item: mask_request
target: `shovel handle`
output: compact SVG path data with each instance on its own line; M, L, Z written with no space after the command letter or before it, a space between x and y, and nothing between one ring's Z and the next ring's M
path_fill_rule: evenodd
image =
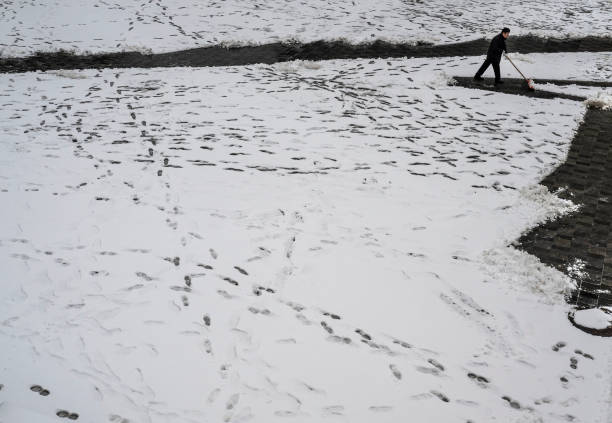
M524 75L513 62L507 54L504 54L504 55L509 62L510 60L510 62L513 66L526 81L527 79Z

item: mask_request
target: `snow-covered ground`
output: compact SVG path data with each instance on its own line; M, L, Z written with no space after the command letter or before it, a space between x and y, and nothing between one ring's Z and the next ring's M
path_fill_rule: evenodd
M612 78L612 52L605 52L601 53L587 53L557 54L537 53L529 54L509 53L510 58L528 78L539 79L549 79L580 80L610 82ZM518 73L506 59L502 58L501 65L502 77L510 76L519 77ZM493 70L489 67L487 76L493 76ZM470 75L469 71L464 75Z
M609 422L612 366L611 340L588 335L571 326L563 293L573 281L507 244L539 222L578 207L550 194L536 182L563 161L586 106L567 100L541 100L447 86L448 75L471 75L480 63L478 58L305 62L229 68L82 71L1 75L0 212L0 364L0 422L55 421L57 413L93 422L307 422L489 421L510 422ZM541 77L588 79L592 66L607 55L538 56Z
M504 26L511 27L513 35L533 34L548 37L579 37L587 35L609 36L612 29L612 4L606 0L588 0L577 2L569 0L544 1L493 0L485 2L477 0L440 1L396 0L261 0L254 2L235 0L152 0L144 1L122 0L111 1L97 0L33 0L28 2L6 1L0 3L0 56L22 56L38 51L55 51L61 49L78 52L101 52L131 50L162 52L219 44L257 44L291 40L304 41L344 39L356 43L380 39L401 42L419 42L446 43L492 36Z

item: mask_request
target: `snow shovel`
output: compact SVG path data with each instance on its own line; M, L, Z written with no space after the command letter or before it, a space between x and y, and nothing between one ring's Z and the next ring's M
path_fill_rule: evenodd
M525 76L514 63L507 54L503 54L506 58L513 66L519 73L522 76L526 83L526 87L531 91L535 91L535 87L533 82L534 81L525 77Z

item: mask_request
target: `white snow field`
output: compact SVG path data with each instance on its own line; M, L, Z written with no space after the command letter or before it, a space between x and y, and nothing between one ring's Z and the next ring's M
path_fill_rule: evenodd
M343 39L355 43L373 41L379 39L400 42L419 42L446 43L491 37L504 26L511 27L513 36L529 34L550 37L609 36L612 31L612 4L607 0L534 0L529 2L514 0L492 0L487 2L472 0L442 1L396 0L261 0L254 2L235 0L146 0L142 1L126 0L33 0L26 2L11 0L0 2L0 56L24 56L39 51L55 51L61 49L80 53L140 50L144 51L163 52L220 44L257 44L294 40L304 42Z
M0 422L55 422L60 415L86 422L461 422L610 422L612 340L584 334L569 323L563 293L573 281L535 258L506 245L541 221L579 207L559 199L536 183L563 161L586 105L566 100L541 100L447 86L448 75L470 74L479 64L479 58L305 62L227 68L81 71L0 75L0 204ZM541 56L550 77L584 78L590 69L584 55L563 55L564 70L552 66L558 56ZM607 56L592 55L591 64Z

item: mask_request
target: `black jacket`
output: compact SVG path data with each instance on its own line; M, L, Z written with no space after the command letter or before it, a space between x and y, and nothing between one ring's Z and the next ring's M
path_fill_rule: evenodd
M491 42L487 52L487 59L498 62L501 60L502 52L507 52L506 44L505 39L501 33L500 33L494 37Z

